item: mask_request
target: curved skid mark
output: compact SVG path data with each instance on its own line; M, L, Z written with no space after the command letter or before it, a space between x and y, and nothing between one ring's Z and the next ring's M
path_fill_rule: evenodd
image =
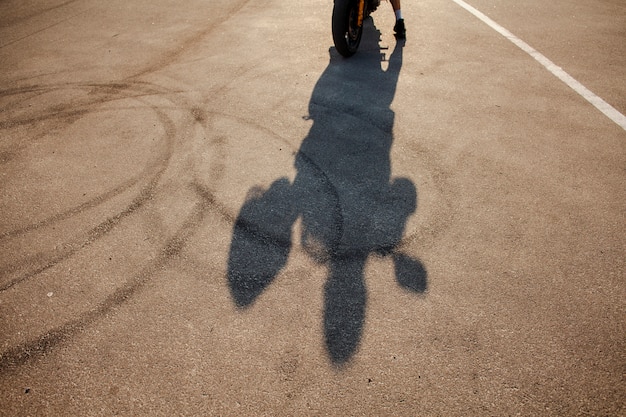
M0 241L12 237L20 235L68 218L78 214L83 211L97 206L124 192L139 182L139 179L152 176L149 172L153 171L161 165L163 160L171 158L171 148L167 155L159 154L149 163L143 173L125 182L121 185L98 196L76 207L50 217L33 224L17 229L0 233ZM158 94L160 92L152 91L145 94L135 95L131 95L127 94L122 97L113 97L97 98L86 103L80 104L73 104L72 106L81 105L85 107L89 107L98 105L108 102L127 99L137 99ZM132 85L126 84L101 85L99 84L87 84L85 85L76 85L79 87L100 88L104 90L113 91L118 92L123 89L130 89ZM25 120L18 121L19 124L29 124L40 121L56 118L60 115L67 116L70 112L59 112ZM36 86L13 90L11 94L19 94L25 92L38 91L43 93L61 89L60 88L46 87L45 88ZM97 108L99 109L82 110L82 114L111 110L106 108ZM156 111L157 106L149 106ZM0 121L0 128L3 126ZM172 124L170 120L167 124ZM173 130L172 125L169 130ZM119 110L118 107L113 110ZM77 110L74 114L78 114Z
M31 91L27 91L21 94L27 96L20 99L15 99L7 104L4 108L0 108L0 111L4 111L5 107L6 108L10 109L22 104L24 102L38 97L43 95L48 91L44 90L36 90ZM5 94L5 92L0 91L0 99L11 96L11 94ZM31 92L33 94L26 95Z
M143 178L150 176L148 173L144 175L139 175L125 182L121 185L82 204L78 206L35 223L29 225L22 228L0 233L0 241L27 233L50 225L57 222L65 220L106 202L136 185Z
M155 259L137 275L106 298L93 309L83 314L78 318L49 331L35 339L10 348L0 354L0 371L10 371L28 363L33 359L39 358L52 351L56 346L69 340L91 325L113 312L149 284L156 273L179 255L185 247L187 241L195 232L212 207L229 222L234 222L233 216L222 206L217 204L211 192L198 184L192 184L200 201L183 225L166 244ZM80 246L49 262L36 272L24 276L3 290L7 289L24 280L41 273L75 254L115 228L122 220L135 212L154 197L158 183L166 168L172 155L173 141L175 131L173 122L162 112L158 112L161 119L168 121L167 136L168 151L167 158L150 182L125 210L109 218L89 231L85 240ZM153 72L169 64L171 60L182 54L184 50L177 50L167 55L157 64L127 79L130 84L141 84L132 80L142 75ZM28 231L32 230L78 213L80 209L76 208L67 213L55 216L29 228ZM57 113L50 117L79 117L84 113L59 109ZM211 27L184 43L190 45L198 42L215 28ZM245 6L250 0L245 0L235 5L229 13L231 17ZM19 121L23 124L35 123L38 118ZM29 91L41 91L42 87L32 87ZM106 200L102 197L92 205L100 204ZM8 95L12 91L2 91L0 97ZM0 128L15 126L3 123ZM91 105L100 104L104 101L90 103ZM9 232L9 234L24 233L24 232Z
M232 7L225 18L219 20L215 23L210 25L203 30L187 39L180 45L166 53L154 64L140 71L133 75L128 77L129 80L137 78L157 71L172 63L177 58L186 52L189 48L198 43L213 31L218 26L223 24L242 9L251 0L244 0L232 6Z
M89 231L85 240L81 243L77 245L71 245L70 249L51 259L48 259L46 263L34 270L13 279L0 287L0 292L5 291L16 285L42 273L62 262L70 258L82 249L86 248L108 233L116 227L122 220L131 215L140 208L154 196L156 187L161 175L157 175L147 186L143 188L139 195L121 212L112 217L110 217ZM7 269L16 269L13 265ZM41 259L41 255L35 257Z
M71 245L69 249L60 254L49 259L41 266L11 280L0 287L0 292L5 291L16 285L42 273L47 270L68 259L81 250L87 247L112 230L124 219L131 215L153 198L160 180L168 165L173 153L175 130L174 122L162 111L153 106L154 110L165 128L165 148L155 157L156 164L149 166L148 171L155 171L145 176L153 176L148 183L124 210L107 219L90 230L82 242ZM16 232L9 232L10 235L31 231L50 224L56 221L64 220L85 210L107 201L106 195L110 194L109 199L131 187L129 186L122 189L118 188L105 194L99 198L73 209ZM19 269L19 265L11 265L2 272ZM46 255L35 255L35 259L46 258ZM6 238L6 232L0 238Z
M200 201L196 205L193 211L173 237L168 240L152 263L132 279L116 290L97 306L80 317L45 333L38 338L21 344L0 353L0 372L10 371L24 365L30 361L51 352L58 345L70 339L75 336L87 327L92 325L104 317L112 313L149 284L154 276L172 260L176 258L185 247L188 240L196 231L206 216L215 199L206 189L196 186L194 188Z
M293 150L294 148L292 144L289 140L273 130L269 127L262 124L257 120L253 119L249 119L243 116L228 113L218 110L206 110L205 112L206 116L218 116L232 119L243 124L246 124L262 132L279 140ZM224 139L226 139L221 136L219 145L223 145ZM295 149L292 154L296 155Z
M91 108L109 102L130 99L136 99L158 95L176 93L181 91L156 90L158 89L147 90L135 87L145 83L138 83L89 84L65 84L42 87L38 86L7 90L0 92L0 97L36 92L36 96L55 91L72 89L81 91L87 88L92 89L88 92L95 96L89 100L78 100L62 105L53 106L48 112L35 117L13 118L7 121L0 121L0 129L6 129L20 126L29 125L52 119L68 119L74 122L73 118L97 111L101 111L112 110L105 108ZM138 92L135 94L129 94L128 90Z
M81 0L69 0L57 5L44 8L31 13L21 17L14 18L10 21L14 25L21 22L32 18L53 10L60 8L69 4L74 3Z
M71 122L83 115L90 113L85 109L79 109L77 110L56 110L48 114L36 117L25 119L12 119L5 121L0 121L0 130L4 130L7 129L26 125L30 125L44 121L52 119L67 119Z
M94 7L90 8L74 14L56 22L28 34L22 37L1 45L0 44L0 49L10 46L21 41L30 37L38 34L58 25L73 19L78 16L85 14L92 10Z
M60 120L64 119L66 125L70 125L77 120L83 115L99 111L106 111L106 109L94 107L103 103L121 99L131 98L128 94L126 97L102 98L97 97L92 100L83 100L73 101L64 105L57 105L45 110L43 114L35 117L10 117L9 120L0 121L0 130L13 128L22 126L35 125L41 122L54 119ZM0 92L0 98L10 96L25 95L31 93L35 93L22 100L18 100L17 103L20 103L51 92L63 90L82 90L86 87L93 87L92 85L70 84L63 84L54 86L41 86L37 85L26 87L7 90ZM36 142L42 137L58 128L48 128L44 131L33 136L28 143L25 143L20 146L16 146L9 152L5 152L5 154L15 155L27 148L30 143ZM1 110L14 108L17 104L14 102L7 105ZM0 240L4 237L6 233L0 234ZM7 157L3 162L13 159ZM83 107L75 110L76 107Z

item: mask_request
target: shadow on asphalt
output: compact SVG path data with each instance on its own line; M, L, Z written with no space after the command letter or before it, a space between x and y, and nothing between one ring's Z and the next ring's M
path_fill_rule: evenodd
M279 178L266 190L259 188L251 189L235 223L229 256L228 281L234 303L240 308L247 308L269 286L286 263L292 246L292 228L299 217L302 222L301 245L316 262L327 265L329 273L324 296L324 332L327 351L334 365L341 366L350 360L359 347L364 325L367 294L364 279L364 269L367 258L372 255L393 258L397 283L415 293L425 292L427 285L427 272L421 262L403 253L399 247L407 219L417 208L417 190L408 178L391 178L390 150L393 139L394 112L390 109L402 63L403 44L397 42L384 71L381 65L385 56L379 45L380 34L371 19L367 19L359 53L349 59L342 58L331 47L329 65L318 80L309 103L309 117L314 121L295 158L297 174L292 184L287 178Z

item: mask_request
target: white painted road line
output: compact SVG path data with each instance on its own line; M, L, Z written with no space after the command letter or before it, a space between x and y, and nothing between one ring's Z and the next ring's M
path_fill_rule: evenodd
M626 117L620 112L591 91L539 52L478 10L461 0L452 0L499 33L505 37L540 63L553 74L562 81L579 94L623 129L626 130Z

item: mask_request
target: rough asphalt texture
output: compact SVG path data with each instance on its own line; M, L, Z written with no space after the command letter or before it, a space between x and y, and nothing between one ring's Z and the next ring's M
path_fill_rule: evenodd
M190 1L1 0L0 9L0 416L220 415L341 416L626 415L626 132L507 40L450 0L403 1L408 37L404 44L393 39L391 6L384 2L368 23L360 52L346 61L331 46L331 0ZM619 0L492 1L470 0L471 4L527 42L621 112L626 113L626 3Z

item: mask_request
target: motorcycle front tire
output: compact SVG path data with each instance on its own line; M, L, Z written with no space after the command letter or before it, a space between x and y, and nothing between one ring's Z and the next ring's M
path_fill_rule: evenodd
M345 57L349 57L355 54L360 43L363 29L363 25L358 26L358 16L359 0L335 0L334 3L332 19L332 31L334 44L338 52Z

